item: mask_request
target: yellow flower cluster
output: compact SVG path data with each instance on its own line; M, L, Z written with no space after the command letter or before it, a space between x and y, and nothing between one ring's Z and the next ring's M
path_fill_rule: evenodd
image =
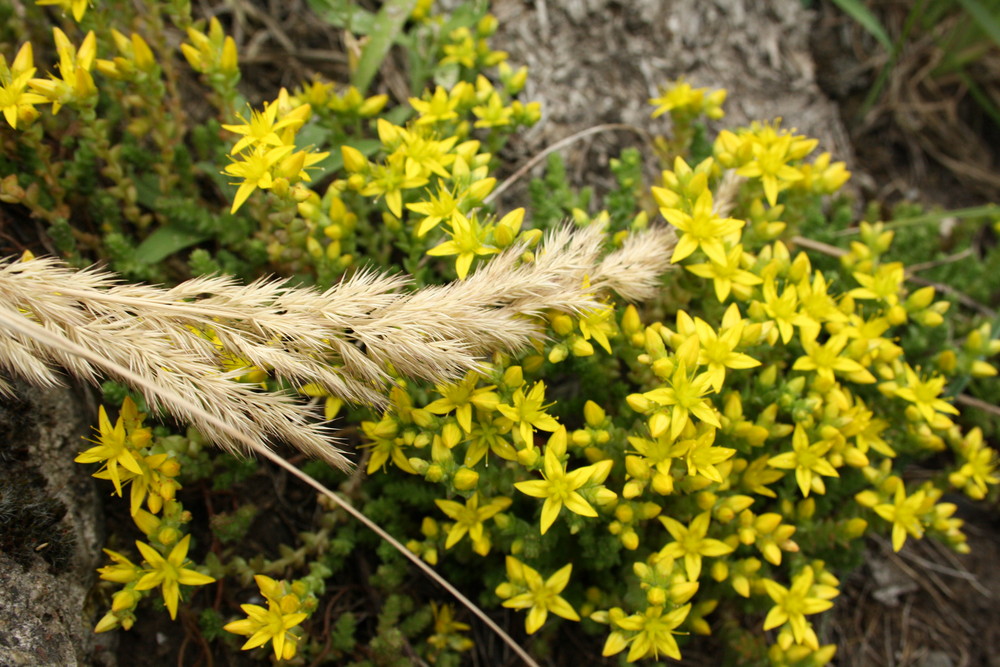
M113 564L99 569L101 579L124 585L113 597L111 610L98 622L95 630L102 633L119 627L129 629L135 621L135 608L147 590L159 587L171 618L175 618L180 598L180 585L197 586L212 583L215 579L190 567L187 557L191 536L182 534L182 527L191 518L174 496L180 485L175 479L181 470L178 460L153 442L151 430L143 425L144 417L129 397L122 404L120 416L112 426L102 405L99 411L98 439L96 445L78 455L74 461L81 463L103 463L102 468L92 476L111 481L117 494L121 497L123 486L131 484L131 513L134 521L150 543L137 541L136 546L142 556L145 567L134 565L125 555L105 549ZM150 511L141 509L144 502Z
M235 196L231 212L237 211L255 189L269 189L280 197L290 196L298 200L305 200L310 193L304 189L300 192L289 192L295 183L312 181L307 170L328 156L327 152L316 152L308 148L296 150L295 135L309 119L312 108L307 104L294 105L286 90L282 89L278 98L270 103L265 103L262 111L251 110L249 120L239 115L242 125L222 125L226 129L241 136L230 152L233 162L225 168L224 173L242 179Z
M23 44L9 67L4 56L0 53L0 109L9 125L16 130L20 120L23 127L31 124L39 115L34 105L51 102L53 113L57 113L63 105L73 104L85 109L92 109L97 100L97 89L91 73L97 52L96 38L93 31L88 32L78 49L60 28L52 28L56 50L59 58L58 75L50 74L47 79L32 78L36 71L31 43Z
M267 608L253 604L242 604L241 609L247 614L247 618L228 623L223 629L229 632L249 637L241 648L247 650L265 645L271 642L276 660L291 660L296 654L299 637L295 630L315 609L316 601L302 582L293 582L277 581L264 575L255 575L254 579L267 604Z
M659 97L649 99L649 103L657 107L652 115L653 119L669 112L675 122L688 121L703 115L711 119L721 119L725 114L722 107L727 95L727 91L721 89L709 92L707 88L694 88L682 78L673 83L661 88Z
M366 97L354 86L349 86L341 93L337 93L334 84L317 79L296 89L294 97L298 103L309 104L313 111L322 117L327 113L334 115L345 120L350 120L374 117L382 111L388 102L388 95L382 94Z
M475 258L496 253L520 239L527 242L537 241L537 234L519 235L524 213L523 209L513 210L498 220L482 219L476 211L494 188L497 179L489 176L490 153L481 151L482 141L467 138L475 128L506 131L536 122L539 116L538 104L524 105L516 100L507 105L504 100L512 93L498 90L481 74L474 83L460 81L448 90L440 86L409 102L419 115L404 127L378 117L376 127L384 159L372 161L356 146L341 145L341 152L348 179L334 183L339 192L354 191L365 197L381 198L394 220L402 219L405 211L415 215L413 233L418 240L441 225L448 238L427 250L429 256L456 256L456 273L461 280L467 275ZM517 89L519 76L502 67L509 82L508 89Z
M441 65L453 64L469 70L477 71L494 66L506 60L508 53L501 51L495 51L490 48L487 39L497 31L498 23L496 17L487 13L476 25L474 31L466 27L460 27L453 30L448 34L442 49L444 55L440 62Z
M232 88L240 77L237 48L234 39L225 33L219 20L214 17L209 21L207 33L193 26L186 28L189 41L180 45L181 52L194 70L205 75L214 84L225 84Z
M675 637L681 627L705 634L722 590L769 605L763 629L777 631L769 656L780 663L831 658L835 647L822 645L809 617L831 608L840 584L821 561L810 560L800 545L822 540L846 545L880 521L891 527L894 548L929 531L961 550L966 549L953 505L940 502L942 490L928 482L910 494L892 466L898 454L953 448L958 462L948 481L977 498L998 482L996 454L984 444L981 431L962 432L948 417L957 411L944 397L945 377L910 365L897 336L900 326L932 327L940 324L948 303L936 300L933 287L910 291L901 264L885 260L893 235L878 224L862 223L859 240L841 260L855 284L842 286L779 237L786 229L779 197L816 197L839 189L849 175L826 154L804 165L816 142L768 125L756 125L719 138L714 156L692 167L679 157L651 193L665 220L680 232L672 260L688 271L682 288L706 308L697 315L680 307L669 325L659 321L644 325L637 307L608 307L573 316L549 313L550 342L516 361L498 357L493 368L424 395L413 386L394 389L393 406L380 420L362 425L373 444L370 473L389 461L465 499L435 501L449 521L427 516L411 549L433 563L469 535L472 550L485 558L498 546L507 553L508 580L495 591L506 606L527 610L526 631L538 632L551 612L575 621L568 564L546 580L520 558L535 558L552 533L602 523L625 551L637 553L631 572L646 604L631 612L623 610L621 592L606 591L577 608L610 627L604 655L628 651L626 660L681 656ZM542 373L570 357L593 358L595 343L614 356L630 360L631 380L642 389L627 395L625 404L643 418L637 425L592 400L586 401L576 429L567 430ZM983 359L1000 351L987 329L971 336L962 357L942 355L937 365L988 376L996 371ZM457 200L441 185L435 206L408 205L428 219L419 234L453 220ZM817 497L841 493L841 477L868 488L832 518L817 516ZM523 531L523 497L499 497L486 480L499 480L540 503L533 537ZM426 98L422 118L409 129L453 122L446 90ZM608 233L615 243L628 233ZM890 413L904 418L890 427Z

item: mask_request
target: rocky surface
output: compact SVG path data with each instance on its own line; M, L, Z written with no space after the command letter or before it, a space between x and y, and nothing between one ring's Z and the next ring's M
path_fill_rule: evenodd
M95 655L100 643L92 630L94 620L84 607L101 560L102 522L96 488L85 469L72 461L89 431L89 416L95 411L80 388L36 389L17 385L17 395L0 400L0 560L0 666L55 666L109 664Z
M529 156L572 133L603 123L627 123L660 135L670 131L667 117L651 120L649 98L658 95L658 88L682 76L695 86L728 89L726 127L781 117L784 125L819 140L824 150L853 166L852 150L836 106L819 89L809 43L813 16L796 0L708 0L697 2L658 0L533 0L497 0L491 5L501 27L491 43L509 52L512 65L529 65L529 80L523 98L543 102L544 119L512 145L515 152ZM607 176L607 161L627 145L638 145L642 138L629 132L610 132L592 136L562 151L576 183L587 184Z

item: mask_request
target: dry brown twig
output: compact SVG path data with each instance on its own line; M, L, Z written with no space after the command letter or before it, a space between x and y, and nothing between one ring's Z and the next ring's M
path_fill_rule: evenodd
M90 382L109 376L141 392L151 405L159 405L193 425L224 448L269 459L325 495L388 542L463 603L531 665L532 659L483 612L385 531L336 494L269 449L268 441L281 440L344 470L352 466L348 458L330 442L328 431L291 392L264 392L254 385L233 381L255 366L293 387L311 383L349 401L384 406L386 389L393 380L390 370L434 382L446 382L483 367L483 359L496 352L517 352L542 336L540 314L549 309L579 315L599 306L604 292L613 290L628 301L650 298L668 266L674 233L659 226L631 236L622 248L600 259L604 234L595 226L573 231L568 226L549 233L532 262L520 263L524 247L511 247L463 281L406 292L406 278L363 271L325 291L291 286L282 280L264 279L243 286L226 277L200 277L169 288L120 283L114 275L94 268L76 271L51 258L0 262L0 370L41 387L62 384L57 367ZM0 379L0 393L10 393L10 386ZM225 369L234 357L239 368Z

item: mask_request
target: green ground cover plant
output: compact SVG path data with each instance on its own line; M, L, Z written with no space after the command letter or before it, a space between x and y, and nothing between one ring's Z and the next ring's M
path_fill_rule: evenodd
M203 640L258 660L303 664L459 664L473 646L468 615L447 592L415 586L413 566L346 513L354 507L486 611L516 610L530 660L551 658L558 633L577 632L601 655L624 662L681 658L692 635L713 635L727 661L742 664L824 665L835 656L821 622L838 598L841 577L862 561L865 534L889 534L895 551L925 536L968 550L951 492L983 500L996 486L996 420L960 414L956 402L996 401L997 321L963 305L984 298L990 257L971 268L937 257L925 212L900 209L895 220L855 219L845 165L776 119L722 130L726 92L672 81L651 101L653 116L670 115L673 132L612 161L615 190L600 196L569 184L557 153L522 209L492 208L504 167L497 156L512 133L537 123L543 110L522 95L527 75L488 43L497 22L478 2L441 14L428 2L389 2L376 14L342 2L317 6L318 15L353 34L352 83L311 80L251 104L239 94L240 54L219 20L194 20L189 4L53 1L0 11L0 201L23 218L41 221L62 262L25 254L0 266L5 371L44 384L57 364L81 376L110 375L93 440L76 458L124 498L135 535L117 535L100 574L96 631L130 630L158 613L193 617ZM247 483L266 474L246 453L268 454L268 440L288 441L310 456L293 461L326 487L308 521L262 552L249 537L266 518ZM360 549L371 556L367 585L379 590L381 609L332 612L341 593L331 593ZM393 45L409 58L411 95L405 102L366 92ZM152 361L132 363L128 344L77 362L78 348L96 349L104 332L156 342ZM995 222L996 207L959 214L966 235ZM194 486L228 495L228 509L204 507ZM100 261L129 282L117 285L99 271L75 271ZM171 411L193 427L157 425ZM912 466L929 460L934 474L911 476ZM660 177L646 184L643 166L656 162Z

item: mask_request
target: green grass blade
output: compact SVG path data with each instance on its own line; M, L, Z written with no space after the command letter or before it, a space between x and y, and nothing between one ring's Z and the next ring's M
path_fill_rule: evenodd
M893 52L893 43L881 23L861 0L833 0L834 4L838 6L843 12L847 14L862 26L889 52Z
M983 31L995 44L1000 45L1000 20L997 16L995 11L985 6L978 0L958 0L961 5Z
M964 219L1000 215L1000 205L989 204L983 206L954 210L939 211L911 217L893 220L885 223L884 229L888 230L930 224L938 225L946 218L953 218Z
M362 94L366 91L400 32L405 22L415 7L417 0L387 0L375 18L373 28L369 36L369 40L363 49L357 68L352 78L352 83Z
M963 70L958 73L959 78L967 87L970 94L984 112L988 114L999 127L1000 125L1000 109L993 102L988 95L976 81Z

